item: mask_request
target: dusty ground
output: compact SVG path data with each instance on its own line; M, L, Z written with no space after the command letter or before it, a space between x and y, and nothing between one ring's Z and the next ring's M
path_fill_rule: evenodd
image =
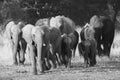
M98 63L97 64L95 67L85 68L83 67L83 60L78 57L75 57L77 58L72 61L72 66L70 70L68 70L63 67L56 69L45 72L47 73L42 74L38 73L38 75L33 75L30 73L31 69L30 70L30 65L20 66L4 65L0 64L0 80L119 80L120 78L120 58L118 57L114 57L110 59L109 59L105 57L99 58L99 59L97 58ZM82 61L80 61L81 59Z
M26 64L23 66L15 66L11 65L12 63L12 55L10 47L10 44L6 45L3 45L0 43L1 44L0 49L0 80L120 80L120 59L119 54L120 56L120 51L119 47L113 49L112 47L111 52L111 56L109 60L107 57L100 57L102 58L97 57L97 65L93 67L85 68L83 66L83 59L81 56L80 58L77 50L76 55L76 56L72 61L72 65L70 70L69 70L64 67L63 66L57 69L55 69L48 71L43 74L40 74L38 71L38 75L33 75L31 74L31 70L30 65L29 65L26 60ZM119 41L120 39L117 38L115 41ZM1 40L0 42L5 43L3 42L7 43L7 41L2 42ZM118 42L117 43L118 45Z
M120 78L120 57L116 57L114 56L109 59L106 57L98 58L97 56L97 61L98 61L97 65L94 67L86 68L82 67L84 66L83 63L83 58L78 56L78 54L72 61L72 66L70 70L69 70L64 67L63 66L57 69L55 69L48 71L43 74L40 74L38 71L38 75L33 75L31 74L31 70L30 65L26 62L27 63L23 66L14 66L10 64L12 62L10 56L9 57L4 59L5 60L0 60L0 80L119 80ZM0 48L1 53L4 50L5 49ZM8 53L3 53L4 55ZM9 65L7 64L8 62L9 64ZM1 57L5 57L3 56L2 56ZM4 58L0 58L2 59Z

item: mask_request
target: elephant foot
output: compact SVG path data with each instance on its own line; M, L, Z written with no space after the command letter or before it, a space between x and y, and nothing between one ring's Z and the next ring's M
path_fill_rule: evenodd
M20 63L17 65L22 66L20 65L24 66L24 63Z
M95 62L93 63L94 62L90 63L90 67L95 66L97 64Z
M34 75L37 75L37 70L36 69L32 71L33 76Z
M33 75L37 75L37 72L32 72Z
M89 67L89 64L85 63L84 65L84 69L85 68Z
M44 74L45 72L44 71L40 71L40 74Z
M19 63L15 62L14 61L13 66L17 66L18 64Z
M90 64L90 67L94 66L96 64Z
M70 66L67 66L67 70L70 70Z
M19 65L24 65L24 61L19 61Z
M20 60L19 63L24 64L25 60Z

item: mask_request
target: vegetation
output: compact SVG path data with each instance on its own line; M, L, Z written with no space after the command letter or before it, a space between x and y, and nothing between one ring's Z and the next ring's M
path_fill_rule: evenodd
M90 17L94 15L95 14L106 14L106 10L108 10L108 9L107 5L110 4L112 6L116 16L120 8L120 0L1 0L0 3L0 23L3 24L7 19L11 19L16 20L21 19L29 23L33 24L35 23L37 19L42 18L50 17L58 15L64 15L69 17L74 20L76 24L80 24L81 25L88 21L89 21ZM109 14L111 14L110 12Z

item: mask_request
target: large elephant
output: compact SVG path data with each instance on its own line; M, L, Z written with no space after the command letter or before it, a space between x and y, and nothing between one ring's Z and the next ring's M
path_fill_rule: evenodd
M61 60L63 59L60 59L61 49L60 45L61 47L60 41L61 43L61 32L59 28L55 25L56 26L50 26L52 17L51 19L49 18L45 18L43 19L39 19L36 23L35 25L37 26L41 26L39 27L44 26L45 26L50 30L49 37L50 42L51 50L50 50L53 55L53 58L56 64L60 65L62 62Z
M50 44L49 35L50 31L48 27L43 25L39 26L35 26L30 24L28 24L22 29L23 35L23 37L27 43L29 47L30 51L28 52L30 52L30 56L32 65L32 72L33 74L37 74L37 62L38 60L38 66L41 73L45 72L44 71L44 70L49 69L50 69L51 64L49 63L49 59L53 60L52 59L52 56L50 51L50 47L49 42ZM36 59L37 57L37 60Z
M63 16L55 16L57 17L52 17L50 20L50 27L55 27L61 31L61 35L67 34L67 35L71 33L75 32L76 26L74 22L74 20L73 22L70 18ZM73 52L73 58L75 55L75 49ZM79 37L77 34L75 35Z
M9 21L6 26L5 30L5 34L6 36L5 37L9 40L12 45L13 59L13 64L15 65L19 64L17 63L19 62L23 64L24 62L24 58L25 60L24 55L24 51L26 51L22 48L24 47L20 45L22 44L23 46L22 42L23 43L22 37L21 33L22 35L22 31L21 31L24 26L24 23L21 21ZM19 61L17 61L17 52L18 54ZM20 42L21 44L19 44Z
M22 30L22 33L23 37L27 43L28 47L30 51L29 50L30 54L31 62L32 66L32 70L33 74L37 74L37 71L36 64L37 66L36 61L36 57L35 59L36 55L35 56L36 52L35 54L36 50L33 42L32 35L32 30L36 27L34 25L28 24L26 25L25 26ZM39 46L41 47L42 45L42 42L39 43L41 44ZM39 33L41 34L37 34L40 35L40 37L42 36L41 35L43 34ZM41 48L40 47L40 54L41 54ZM38 65L40 65L40 62L38 62ZM43 39L41 38L40 38L40 42L41 40L42 41L41 39ZM37 55L39 56L39 54ZM37 58L39 59L41 58ZM39 30L39 29L38 28L38 30ZM37 45L37 47L38 47L38 46ZM39 61L40 61L41 60L39 60Z
M115 26L115 22L113 21L109 18L104 16L100 16L94 15L90 20L90 25L93 26L94 30L95 28L95 38L97 42L97 44L98 54L101 55L103 54L104 55L110 56L110 51L111 47L114 37ZM103 45L103 48L100 46Z

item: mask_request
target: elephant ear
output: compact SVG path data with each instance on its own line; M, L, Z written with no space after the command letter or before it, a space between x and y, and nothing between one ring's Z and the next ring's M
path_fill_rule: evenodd
M50 27L56 27L56 26L55 23L56 25L55 21L55 17L52 17L50 20Z
M90 39L94 39L95 30L91 27L86 27L84 30L84 34L85 40Z
M90 25L94 28L101 28L103 25L102 20L96 15L94 15L90 20Z
M5 39L6 38L10 39L11 38L11 34L10 34L12 26L15 24L14 21L11 21L7 23L5 29L5 33L4 31L5 35Z
M19 26L20 30L25 26L25 23L23 22L19 22L17 25Z
M35 24L35 26L44 26L42 25L46 26L49 26L49 20L50 22L49 18L45 18L43 19L39 19Z
M52 17L50 20L50 27L54 27L58 29L59 29L62 24L61 20L62 16L55 16L57 17Z
M76 28L75 24L70 18L62 16L61 22L62 24L60 27L62 33L64 33L68 34L74 32L74 31Z

